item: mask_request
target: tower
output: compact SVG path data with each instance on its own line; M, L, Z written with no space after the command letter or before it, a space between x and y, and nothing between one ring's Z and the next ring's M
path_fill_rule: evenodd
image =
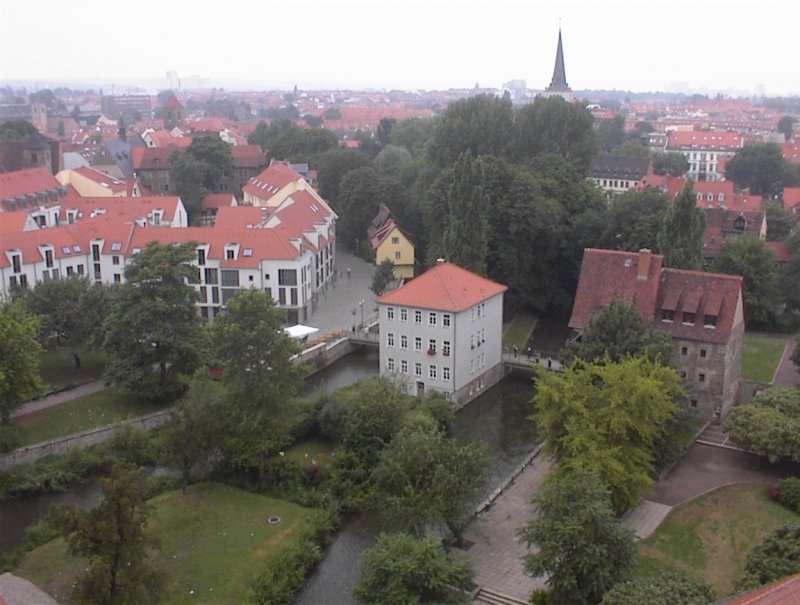
M555 63L551 82L544 94L547 96L560 96L569 102L571 100L572 92L568 85L566 80L561 31L559 27L558 42Z

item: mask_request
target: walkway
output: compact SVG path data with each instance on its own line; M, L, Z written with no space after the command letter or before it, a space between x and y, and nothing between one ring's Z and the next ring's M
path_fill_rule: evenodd
M797 337L793 335L791 336L779 336L779 338L785 338L787 342L782 358L779 364L772 381L774 385L787 386L793 386L800 382L800 373L797 367L791 359L797 347ZM763 334L766 337L776 337L775 335Z
M103 380L97 380L66 390L35 400L29 401L9 415L12 419L45 409L51 407L88 395L101 391L107 388Z
M9 605L56 605L56 601L46 593L30 582L22 578L15 576L10 573L5 573L0 576L0 602Z

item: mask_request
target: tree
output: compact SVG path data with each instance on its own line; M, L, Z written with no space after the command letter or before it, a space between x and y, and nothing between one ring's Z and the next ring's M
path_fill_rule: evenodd
M796 217L784 210L782 203L778 201L770 200L766 200L761 204L766 213L767 227L767 241L783 241L789 237L797 223Z
M219 440L220 427L224 425L225 411L225 390L221 384L211 378L204 367L195 373L187 393L170 412L170 421L165 430L166 434L164 442L167 455L180 467L182 487L184 494L191 480L191 473L194 466L208 458L209 454Z
M767 458L773 463L783 459L800 462L800 445L796 437L800 432L800 388L771 387L758 393L748 405L735 406L725 420L724 427L733 441L741 447Z
M777 131L783 134L785 142L789 142L793 136L793 126L795 121L793 117L789 115L785 115L780 118L777 124Z
M306 114L303 116L303 120L309 128L318 128L322 126L323 122L323 117L312 114Z
M658 238L659 248L664 256L664 263L667 267L683 269L699 270L702 266L702 239L705 227L705 215L702 210L696 207L696 200L693 192L693 184L692 180L687 180L683 190L676 198L670 208L666 212Z
M634 554L634 532L616 518L612 510L609 491L595 474L585 468L548 476L532 500L536 508L536 517L519 531L520 537L531 547L535 545L538 550L524 557L525 572L534 577L547 575L553 603L561 605L590 605L598 602L613 585L629 577Z
M412 423L402 428L387 447L381 451L378 463L372 474L373 501L377 509L396 526L419 536L432 526L448 531L460 543L464 527L469 518L469 513L483 495L486 484L486 453L479 444L460 446L453 439L446 436L440 428L430 424Z
M390 134L390 140L392 144L404 147L413 154L424 147L427 142L431 139L435 126L436 121L429 118L412 117L398 122L392 128Z
M554 456L563 472L583 468L592 470L610 490L614 512L621 513L636 503L641 495L652 483L654 445L678 410L675 400L683 394L680 379L676 371L643 357L628 358L616 363L605 357L599 364L577 360L561 374L544 372L537 376L537 390L533 400L536 411L535 420L543 440L544 451Z
M411 160L411 153L404 147L388 144L376 156L374 162L378 170L382 173L387 173L399 171L405 163Z
M170 158L169 180L171 193L180 197L181 201L185 204L190 224L196 224L201 203L209 191L203 184L204 167L202 162L188 154L175 151Z
M637 138L627 138L619 144L615 146L609 152L611 156L634 158L649 158L650 152L648 148Z
M81 368L80 352L82 347L88 344L102 345L102 324L108 312L109 302L108 288L98 285L93 286L88 280L78 275L64 279L56 279L39 282L29 293L25 302L29 311L42 319L41 332L43 343L62 350L73 358L76 368Z
M329 107L324 110L323 117L326 120L339 120L342 118L340 109L336 107Z
M738 187L750 189L753 194L767 196L778 196L782 194L787 170L786 162L780 146L774 143L745 145L727 163L725 167L726 178L733 181Z
M621 145L625 138L624 124L625 122L625 116L618 112L612 119L604 119L598 120L598 131L600 139L600 150L609 151L613 148Z
M790 575L800 572L800 523L791 523L778 528L764 539L762 543L755 547L748 555L744 570L736 583L736 590L744 592L781 579Z
M340 217L337 227L338 238L358 254L360 250L359 242L365 241L367 237L367 227L378 212L378 204L383 200L380 179L375 169L368 166L345 173L340 184L338 197L334 208Z
M338 202L340 186L343 178L349 172L357 169L371 166L371 162L368 156L357 149L341 148L337 147L320 154L317 160L319 191L320 195L335 207Z
M406 533L394 534L381 533L375 546L364 551L362 555L362 572L353 592L359 601L369 604L396 605L434 604L462 602L467 599L458 597L452 588L469 590L474 575L469 558L461 552L446 552L435 538L430 536L418 540Z
M82 511L71 505L64 505L56 514L56 522L63 528L68 544L68 552L74 556L86 557L88 561L87 573L77 581L72 595L76 602L101 605L145 604L155 602L163 589L163 575L147 562L148 552L156 543L145 531L152 507L145 501L146 487L142 471L115 466L110 477L102 480L103 498L98 506L88 511Z
M777 273L773 254L763 241L754 236L745 236L740 238L724 241L719 254L712 264L711 271L732 275L741 275L743 279L743 295L746 324L753 326L768 326L773 322L778 301L778 295L776 279Z
M689 169L689 163L684 154L677 152L660 152L653 155L652 166L654 174L665 176L665 175L677 177L682 177Z
M390 143L391 131L398 121L394 118L388 117L382 117L380 120L377 128L375 134L377 141L381 147L384 147Z
M570 363L575 357L595 363L601 363L606 359L616 363L628 357L646 357L652 361L659 361L665 365L670 365L673 360L674 348L669 337L662 333L654 330L651 323L632 304L621 298L615 298L609 305L601 309L596 315L592 317L582 333L580 341L571 341L562 349L561 356L563 362Z
M645 603L649 605L706 605L713 602L713 595L707 583L697 581L690 577L673 572L662 572L653 578L641 579L619 583L606 593L599 605L640 605Z
M39 318L27 312L20 303L7 303L0 306L0 418L4 424L8 422L12 411L20 407L23 403L39 393L43 385L38 371L39 357L42 348L36 338L40 323Z
M173 398L184 389L184 377L193 373L203 359L206 346L205 334L195 307L197 296L195 290L185 282L196 278L197 270L189 264L195 255L195 242L188 242L178 245L151 242L144 250L133 258L125 270L126 282L119 286L105 323L106 336L104 346L112 358L105 375L108 380L133 391L145 399Z
M533 103L524 106L516 113L514 122L516 127L514 134L513 157L520 161L549 153L559 155L576 169L581 176L585 176L599 147L598 137L594 129L594 122L590 111L580 104L567 102L559 97L537 97Z
M607 223L598 243L604 248L637 252L644 248L649 249L654 252L658 251L658 236L669 206L669 201L666 195L656 188L648 187L641 191L630 190L614 198L610 203Z
M0 141L23 141L32 136L38 134L38 131L32 123L23 119L13 119L3 122L0 126Z
M372 282L370 288L377 296L381 296L394 278L394 262L390 259L387 258L382 260L378 267L374 270Z
M259 480L263 475L267 457L291 441L291 430L295 417L292 401L302 382L302 368L292 362L291 358L297 351L296 345L283 330L282 315L270 297L256 289L242 289L227 304L227 312L213 321L211 332L214 354L224 370L223 381L229 392L228 403L225 409L225 432L222 447L229 461L241 467L258 469Z
M334 148L338 147L338 138L333 132L324 128L302 128L294 125L270 141L268 152L275 158L279 158L291 161L303 161Z

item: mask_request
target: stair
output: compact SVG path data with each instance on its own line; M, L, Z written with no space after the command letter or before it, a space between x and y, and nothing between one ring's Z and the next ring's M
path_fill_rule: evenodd
M475 594L473 598L475 603L484 603L490 605L528 605L526 601L521 600L517 598L489 588L481 586Z

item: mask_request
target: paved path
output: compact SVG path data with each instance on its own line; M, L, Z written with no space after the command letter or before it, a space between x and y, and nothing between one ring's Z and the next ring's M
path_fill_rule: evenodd
M56 605L56 601L46 593L27 580L20 578L9 573L5 573L0 576L0 602L9 605Z
M797 340L795 335L789 336L779 336L779 338L786 339L787 343L784 353L773 378L773 384L783 386L793 386L800 382L800 372L798 372L798 368L791 359L797 347ZM766 337L775 337L775 335L763 334Z
M486 512L480 515L465 533L465 539L474 543L466 552L474 564L476 584L510 595L526 602L535 588L545 588L544 578L534 579L524 574L522 559L528 552L527 546L517 540L517 530L530 520L533 515L533 507L529 501L551 467L550 462L540 454L496 500Z
M63 391L35 400L29 401L9 415L11 419L26 415L34 412L54 406L88 395L101 391L107 388L105 384L102 380L97 380Z
M622 521L634 530L637 539L644 539L650 536L658 527L669 514L672 510L672 506L659 503L648 500L644 500L640 506L635 509L630 510L623 516Z

